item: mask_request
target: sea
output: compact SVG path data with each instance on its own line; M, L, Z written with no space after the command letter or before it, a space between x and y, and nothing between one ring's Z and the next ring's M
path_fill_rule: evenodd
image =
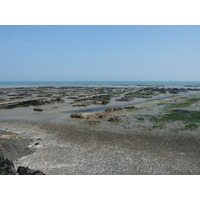
M67 86L76 87L160 87L175 88L173 87L180 88L189 88L187 87L194 88L200 88L200 81L18 81L16 82L0 82L0 88L7 88L28 87L42 87L46 86L59 87Z

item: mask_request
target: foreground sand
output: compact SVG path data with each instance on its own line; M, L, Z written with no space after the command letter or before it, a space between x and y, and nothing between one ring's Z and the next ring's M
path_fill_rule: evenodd
M16 108L9 110L6 109L0 110L0 119L1 141L8 156L14 163L16 167L21 165L40 170L47 174L147 174L200 174L200 139L199 128L192 130L184 129L185 122L177 122L167 123L164 128L158 127L151 121L151 117L160 115L164 113L163 106L168 103L183 101L184 98L199 97L199 94L176 97L144 103L138 103L135 110L127 111L123 111L112 113L104 119L100 119L98 124L89 124L86 120L70 118L70 112L63 112L65 107L59 106L55 109L49 110L39 113L33 113L32 107L24 108ZM118 116L121 121L112 123L107 120L111 116ZM199 110L200 103L196 103L185 109L195 110ZM10 134L14 137L9 138L4 138ZM10 144L4 144L9 140ZM14 145L17 141L18 146ZM11 153L15 150L15 154Z
M16 121L1 122L1 129L4 127L8 127L14 131L27 133L26 137L37 138L41 138L40 144L35 146L36 152L23 157L14 162L16 167L19 165L28 166L33 169L38 169L48 174L200 174L200 152L199 148L200 142L200 138L196 136L186 135L168 135L156 133L152 135L148 133L130 133L124 134L102 131L97 131L61 124L42 122Z

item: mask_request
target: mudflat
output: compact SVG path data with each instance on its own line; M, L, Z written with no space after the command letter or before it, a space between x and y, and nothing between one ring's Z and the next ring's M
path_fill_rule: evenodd
M0 89L0 146L9 159L13 162L16 168L21 165L33 169L40 170L46 174L66 175L71 174L176 174L200 174L200 136L199 132L200 118L200 90L193 88L136 87L131 88L75 87L36 87L34 88L4 88Z

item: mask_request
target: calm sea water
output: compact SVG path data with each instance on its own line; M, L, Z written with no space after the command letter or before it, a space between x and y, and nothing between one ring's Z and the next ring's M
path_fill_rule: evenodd
M22 87L30 87L49 86L59 87L63 86L92 87L132 87L149 86L168 87L196 87L200 88L200 81L55 81L49 82L51 81L46 82L34 81L36 82L30 81L31 82L26 81L28 82L0 82L0 88Z

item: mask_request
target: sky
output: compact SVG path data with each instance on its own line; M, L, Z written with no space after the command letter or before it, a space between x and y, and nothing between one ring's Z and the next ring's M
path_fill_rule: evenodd
M6 26L0 25L0 81L200 81L200 26L138 26L134 25L128 26L64 26Z

